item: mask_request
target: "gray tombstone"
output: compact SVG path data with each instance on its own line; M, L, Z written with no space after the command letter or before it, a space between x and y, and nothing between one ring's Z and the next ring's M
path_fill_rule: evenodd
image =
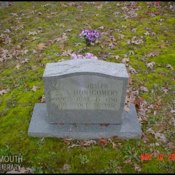
M124 106L128 82L128 75L124 64L120 64L102 61L101 60L79 59L77 60L71 60L54 63L50 63L46 65L46 68L43 76L46 101L46 104L36 104L34 109L33 114L28 132L30 136L39 137L62 137L60 138L69 137L79 139L88 139L117 136L125 138L139 138L141 135L141 130L134 104L130 105L130 112L124 112Z

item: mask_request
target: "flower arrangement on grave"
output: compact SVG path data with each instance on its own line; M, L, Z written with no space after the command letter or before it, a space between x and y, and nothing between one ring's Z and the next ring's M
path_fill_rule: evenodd
M85 39L87 47L88 46L89 46L93 43L100 37L100 33L98 31L94 30L85 29L81 31L83 32L80 33L80 37L83 37Z

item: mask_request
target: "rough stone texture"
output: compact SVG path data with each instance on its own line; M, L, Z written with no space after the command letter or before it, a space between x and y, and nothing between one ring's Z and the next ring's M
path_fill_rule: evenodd
M77 74L76 75L80 73L82 76L82 73L88 73L98 74L106 76L112 76L118 78L118 77L123 78L128 78L128 75L124 64L123 64L108 62L100 60L82 59L79 59L75 60L68 60L55 63L48 63L46 66L45 71L43 76L44 78L49 77L49 78L53 76L61 76L65 77L66 75L75 74Z
M114 136L117 136L123 138L140 138L141 136L141 128L137 118L135 107L132 103L130 106L130 110L128 113L124 111L122 115L122 123L121 125L113 124L106 125L94 124L50 124L46 121L47 115L47 113L46 104L42 103L35 105L30 125L28 132L29 136L38 137L53 137L64 138L85 139L91 139L106 138Z
M51 123L68 123L66 124L75 123L89 123L93 124L102 123L108 123L117 124L121 123L121 116L123 111L127 87L128 81L128 75L124 64L120 64L107 62L98 60L93 60L86 59L82 60L71 60L55 63L51 63L47 64L43 77L44 79L45 93L48 115L47 121Z

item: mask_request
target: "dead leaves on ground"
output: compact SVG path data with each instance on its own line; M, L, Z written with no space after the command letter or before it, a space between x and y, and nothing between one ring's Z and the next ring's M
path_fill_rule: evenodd
M36 50L41 51L45 49L46 48L46 44L45 43L41 43L37 45Z
M94 145L98 145L102 147L106 147L107 145L111 144L113 149L119 148L121 145L121 143L119 142L115 143L117 142L115 142L110 138L101 138L93 140L94 139L88 140L75 140L71 138L66 138L68 139L64 139L64 143L69 147L67 148L82 147L89 147Z
M137 72L130 64L128 68L130 73L132 74L136 74Z
M32 168L20 167L18 168L20 169L13 169L9 171L8 171L4 174L32 174L33 173Z
M145 56L149 58L152 57L158 56L160 53L160 51L156 50L154 51L153 51L149 53L146 55Z
M9 92L9 89L2 89L4 90L0 90L0 95L1 95L5 94Z
M103 138L102 138L98 140L98 144L102 146L106 146L108 144L108 140Z
M72 166L68 164L64 164L62 170L66 172L70 172L69 171L71 167Z
M130 18L136 18L138 16L137 12L139 9L138 5L137 7L137 2L129 2L122 7L122 11L124 15L124 17L125 19Z
M28 34L29 36L33 36L38 34L38 32L34 31L33 32L29 32Z
M135 99L134 103L137 111L138 117L138 118L141 123L145 121L146 121L147 123L148 119L147 113L149 109L148 110L149 105L148 102L141 97L139 96L138 95Z
M12 56L7 49L2 49L1 47L0 52L0 62L4 62L7 61L7 60L12 58Z
M141 97L139 96L135 98L135 103L134 101L136 109L139 110L141 109L144 99Z
M59 43L65 43L63 42L67 41L68 38L67 33L63 32L61 35L61 36L55 38L49 41L52 43L56 43L54 42Z
M174 70L174 69L169 63L168 65L167 63L166 68L168 68L172 70Z
M151 69L152 70L154 68L155 64L155 62L151 62L146 64L147 68Z
M0 62L6 62L8 60L13 59L19 63L17 64L21 63L23 64L29 61L27 60L29 59L23 57L28 53L28 50L24 48L22 49L20 45L19 45L15 47L10 50L5 49L1 48L0 51ZM17 68L21 67L18 64Z
M35 90L36 92L39 87L37 86L33 86L31 90L35 92Z
M140 37L134 36L129 40L127 42L128 45L131 44L139 45L144 43L143 36Z
M167 139L164 134L157 131L156 133L152 128L148 128L150 129L147 129L147 133L151 133L155 138L156 140L166 143L167 141Z
M43 94L39 99L39 100L41 103L45 103L45 96Z
M12 40L9 36L10 35L5 34L1 34L0 37L0 43L4 43L2 44L7 45L11 44Z
M140 89L140 91L145 92L149 92L148 88L147 88L143 86L141 86Z

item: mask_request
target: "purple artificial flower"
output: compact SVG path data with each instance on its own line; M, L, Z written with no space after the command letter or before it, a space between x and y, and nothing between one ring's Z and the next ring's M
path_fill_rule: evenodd
M92 30L86 29L82 31L80 35L80 37L84 37L86 39L87 43L87 44L91 44L90 43L95 41L96 39L100 37L100 33L95 30Z
M91 59L99 59L91 53L86 53L85 56L86 58Z
M73 53L72 55L71 53L71 59L77 59L77 55Z
M72 55L71 53L71 59L84 59L84 56L82 55L77 55L73 53Z
M77 55L77 58L80 59L84 59L84 56L82 55Z
M85 56L81 55L77 55L73 53L72 55L71 53L71 59L93 59L97 60L98 58L91 53L86 53Z

